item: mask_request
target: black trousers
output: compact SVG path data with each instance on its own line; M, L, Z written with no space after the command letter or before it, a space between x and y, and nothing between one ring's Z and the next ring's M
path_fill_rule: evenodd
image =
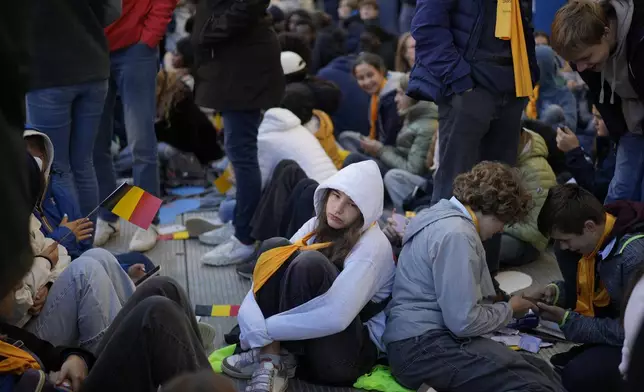
M588 344L574 347L566 353L557 354L551 358L551 363L560 369L562 382L568 392L590 392L621 391L624 385L618 367L622 358L621 351L621 347L602 345L592 345Z
M94 392L133 391L157 391L159 386L179 375L204 369L211 369L203 347L194 312L185 292L176 281L166 277L153 277L141 285L121 310L107 331L97 352L97 360L84 383L82 390Z
M297 377L313 382L329 385L351 386L356 379L370 371L377 361L378 351L375 345L370 339L367 327L363 325L362 321L358 315L344 331L330 336L302 341L281 342L298 360ZM316 251L306 251L295 253L264 285L256 294L256 300L265 318L289 310L307 302L329 290L339 273L338 269L321 253ZM260 254L267 250L291 244L286 238L273 238L263 242L260 248Z

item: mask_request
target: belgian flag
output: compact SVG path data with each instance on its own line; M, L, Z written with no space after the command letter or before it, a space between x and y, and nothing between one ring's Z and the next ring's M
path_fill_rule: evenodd
M116 215L144 229L148 229L161 206L162 200L154 196L138 187L123 183L101 203L101 207L106 208Z

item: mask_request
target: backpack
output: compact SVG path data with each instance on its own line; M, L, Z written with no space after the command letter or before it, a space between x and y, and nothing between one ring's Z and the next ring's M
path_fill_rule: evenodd
M162 182L166 187L173 188L185 186L208 186L208 172L201 164L194 153L190 153L180 152L169 159L165 164L162 171Z

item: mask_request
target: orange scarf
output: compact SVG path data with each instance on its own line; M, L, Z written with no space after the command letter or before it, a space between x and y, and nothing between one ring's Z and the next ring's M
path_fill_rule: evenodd
M506 0L497 2L497 17L495 29L495 36L500 39L505 40L510 40L513 62L516 96L519 97L529 97L533 92L533 86L532 82L526 43L526 38L524 34L523 22L519 0Z
M534 89L533 94L530 98L525 111L527 118L535 120L539 117L538 116L537 104L539 96L539 86L537 85Z
M253 273L253 292L256 294L259 290L268 280L296 251L317 250L329 247L333 242L317 243L309 245L307 243L313 236L315 232L310 232L305 236L294 244L271 249L261 254L258 260Z
M597 290L595 282L596 268L596 256L604 243L612 231L616 220L614 216L606 213L606 222L604 231L594 250L589 254L583 256L578 262L577 283L577 301L575 311L585 316L594 317L594 307L604 307L608 305L610 301L609 295L606 289L600 281Z
M4 341L0 340L0 357L4 357L0 361L0 374L14 374L18 375L22 374L29 369L40 369L39 363L35 360L33 356L27 352Z
M470 215L473 222L478 233L480 234L480 229L478 217L476 216L474 211L471 208L471 207L464 205L465 209L467 210Z
M387 83L387 79L383 78L380 88L377 93L371 96L370 113L370 131L369 138L372 140L376 140L378 135L377 134L377 129L378 109L380 101L380 93Z

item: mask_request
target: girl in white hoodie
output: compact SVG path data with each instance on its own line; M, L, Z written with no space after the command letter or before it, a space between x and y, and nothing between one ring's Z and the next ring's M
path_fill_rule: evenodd
M318 187L314 199L317 216L308 221L290 240L274 238L263 243L259 260L255 269L253 286L242 303L238 319L241 331L240 339L242 348L248 351L226 358L222 364L225 374L239 378L252 378L247 391L286 391L288 377L293 377L298 365L298 376L315 382L334 385L349 385L372 368L384 347L381 341L385 323L384 309L390 297L395 268L390 243L376 223L383 210L383 184L376 162L366 161L343 169Z

